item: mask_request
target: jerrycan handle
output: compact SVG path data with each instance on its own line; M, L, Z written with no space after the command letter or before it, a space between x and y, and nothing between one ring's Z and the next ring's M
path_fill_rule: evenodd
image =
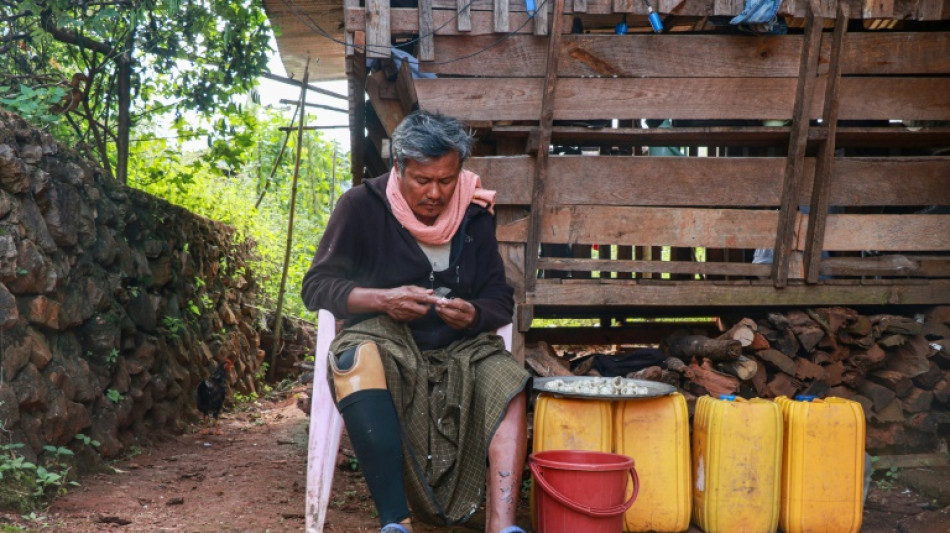
M631 466L628 471L633 481L633 491L629 499L625 502L611 507L603 508L595 508L581 504L571 499L560 492L549 483L541 474L538 465L533 462L529 465L534 478L545 492L559 502L573 510L590 517L599 518L607 518L616 516L625 513L633 504L638 496L639 486L639 481L635 466Z

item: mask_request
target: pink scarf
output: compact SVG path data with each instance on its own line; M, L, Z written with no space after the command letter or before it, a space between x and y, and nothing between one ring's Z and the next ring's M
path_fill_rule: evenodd
M471 202L486 208L493 214L496 191L481 188L480 178L477 174L463 169L460 173L454 193L433 225L427 225L418 220L400 191L398 180L402 179L393 166L387 184L386 193L394 216L413 236L418 241L428 245L441 245L449 242L457 231L463 219L467 207Z

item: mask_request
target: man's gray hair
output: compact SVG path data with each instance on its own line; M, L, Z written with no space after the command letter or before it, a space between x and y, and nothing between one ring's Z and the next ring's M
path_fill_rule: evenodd
M408 115L397 127L392 135L391 143L394 156L401 174L408 160L425 163L454 151L458 153L461 164L470 156L474 140L459 120L448 116L419 110Z

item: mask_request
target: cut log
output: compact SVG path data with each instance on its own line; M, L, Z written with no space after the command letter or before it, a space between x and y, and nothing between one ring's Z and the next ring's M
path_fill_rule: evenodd
M878 426L876 425L869 425L866 429L866 447L869 452L872 452L901 445L906 442L905 430L903 424L897 423L891 423Z
M895 348L901 346L905 344L907 340L907 336L902 334L890 334L880 338L878 341L879 345L885 348Z
M777 350L771 349L767 349L756 353L756 356L760 359L773 366L786 374L794 375L796 367L795 362L791 357Z
M800 380L821 379L825 379L827 375L823 367L815 364L805 358L800 357L795 360L795 367L794 376Z
M806 313L799 311L791 311L787 315L791 330L795 334L806 353L811 351L822 339L825 335L825 331L820 327L818 323L810 318Z
M856 390L863 384L865 380L864 373L856 369L846 370L842 377L842 382L843 384Z
M756 393L756 396L763 397L767 394L767 382L768 378L765 365L757 365L757 370L751 381Z
M751 345L755 337L757 326L755 322L749 318L744 318L738 322L722 334L716 338L719 340L734 340L739 341L742 347L747 347Z
M848 308L840 307L822 308L816 310L816 313L822 318L824 322L832 332L837 332L844 327L852 324L858 319L858 315L856 311Z
M830 386L834 387L842 383L842 377L845 371L844 363L840 361L838 361L825 365L826 379Z
M922 330L923 324L911 318L893 315L877 315L869 318L881 334L900 334L911 336L920 334Z
M896 399L880 409L875 409L870 419L875 422L881 423L898 422L903 423L905 420L900 401Z
M664 364L667 369L681 374L685 379L691 380L694 375L689 366L680 359L675 357L669 357L664 360Z
M562 364L554 349L547 342L541 341L540 342L525 346L525 361L540 377L567 376L573 376L574 374Z
M891 351L886 362L886 368L900 372L905 375L912 378L927 372L930 368L928 357L932 351L926 339L921 335L917 335L909 338L907 343Z
M770 348L770 344L766 337L760 333L756 332L751 343L748 348L754 351L764 350Z
M873 326L869 317L861 315L857 315L851 324L844 328L843 330L855 338L865 337L872 333Z
M658 366L650 366L637 371L626 374L625 378L653 381L660 381L662 374L662 369Z
M739 384L739 380L733 376L716 371L712 366L710 361L706 359L701 366L693 362L690 367L694 374L694 376L691 382L705 389L709 395L717 398L721 395L726 394L732 394L738 390Z
M802 389L802 383L786 373L778 373L772 380L768 382L767 389L767 396L774 397L784 396L792 398Z
M741 354L735 361L728 361L720 363L717 366L721 371L737 377L742 381L750 380L757 372L758 364L753 360Z
M927 453L925 454L915 454L883 455L877 456L875 461L871 464L874 470L888 470L892 468L916 468L921 467L944 466L950 465L950 460L946 453Z
M913 388L913 384L908 377L899 372L891 370L879 370L871 372L867 376L868 380L892 390L900 399L909 394Z
M914 387L908 395L901 400L902 407L906 413L917 413L929 410L933 402L934 394L930 391Z
M680 382L680 375L676 372L668 370L661 370L661 374L658 380L659 382L666 383L675 387L679 388Z
M582 376L588 374L593 367L595 357L589 357L584 360L572 369L573 374Z
M945 378L933 388L934 400L944 405L950 405L950 379Z
M852 399L857 396L853 389L845 386L834 386L829 389L828 395L830 396L837 397L847 399ZM868 400L868 406L870 403Z
M851 360L858 368L862 369L865 373L871 369L881 366L887 357L885 351L878 345L875 344L864 350L853 350L851 353Z
M873 402L868 398L864 396L859 394L855 394L851 399L857 403L861 404L866 420L870 420L871 414L873 410Z
M717 362L737 359L741 353L741 346L740 341L711 339L700 335L685 335L670 340L669 355L680 358L685 362L691 362L693 358L706 359Z
M910 417L906 422L906 427L912 428L922 432L936 434L940 426L950 424L950 413L933 411L923 413L918 413Z
M816 380L808 385L808 386L798 394L813 396L819 398L823 398L827 396L830 389L830 387L826 381L822 380Z
M885 387L870 381L866 381L857 387L858 392L867 397L872 401L875 411L880 411L886 407L895 400L897 396L893 391Z
M810 355L810 359L813 363L817 364L822 365L826 364L832 361L831 357L827 352L820 350L813 350Z

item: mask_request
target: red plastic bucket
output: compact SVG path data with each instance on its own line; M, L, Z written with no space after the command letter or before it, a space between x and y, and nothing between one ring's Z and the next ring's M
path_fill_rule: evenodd
M633 459L623 455L600 452L573 450L550 450L535 453L530 456L530 465L535 485L537 533L620 533L623 529L623 516L636 499L639 485ZM629 499L625 501L628 474L633 479L633 492Z

